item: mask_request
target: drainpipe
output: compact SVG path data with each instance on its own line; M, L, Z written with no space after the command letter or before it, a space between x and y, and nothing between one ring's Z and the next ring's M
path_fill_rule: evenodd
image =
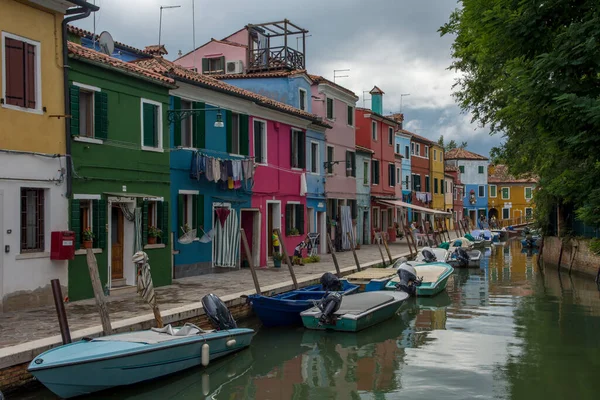
M62 24L63 65L64 95L65 114L70 115L70 106L68 76L68 58L67 35L67 24L73 21L86 18L90 15L92 11L98 11L100 7L90 4L83 0L69 0L69 2L79 7L68 9L66 14L71 15L63 19ZM67 200L71 197L72 187L72 172L70 119L65 118L66 159Z

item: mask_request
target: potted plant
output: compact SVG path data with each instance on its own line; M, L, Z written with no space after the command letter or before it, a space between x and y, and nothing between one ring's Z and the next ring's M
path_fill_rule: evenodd
M283 256L282 254L278 252L274 252L273 255L273 259L274 267L276 268L280 268Z
M299 234L299 230L296 228L291 228L288 234L288 236L298 236Z
M157 227L151 226L150 226L148 230L148 244L156 244L157 238L163 237L162 236L162 230L158 229Z
M91 229L89 228L88 228L83 231L83 247L87 249L87 248L91 248L93 247L93 243L94 235Z

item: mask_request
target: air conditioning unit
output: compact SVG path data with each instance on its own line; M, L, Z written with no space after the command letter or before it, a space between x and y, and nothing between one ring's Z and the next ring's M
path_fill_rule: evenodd
M238 61L228 61L226 64L226 74L241 74L243 71L243 64L241 60L236 60Z

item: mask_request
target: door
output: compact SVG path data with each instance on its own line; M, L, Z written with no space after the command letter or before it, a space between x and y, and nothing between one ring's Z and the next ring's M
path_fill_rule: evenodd
M3 225L4 221L3 216L3 194L4 193L0 192L0 312L4 311L2 305L3 293L3 260L5 252L3 240L4 234L4 229Z
M113 206L111 212L111 280L123 279L123 253L124 231L124 219L123 214L119 206Z
M363 243L361 244L368 244L370 235L369 226L369 216L368 211L364 211L363 214Z
M469 210L469 215L471 222L471 226L477 226L476 222L477 218L477 214L476 210Z
M317 230L315 224L315 215L314 208L307 208L308 222L308 233L313 233L317 232Z
M268 204L267 215L267 237L268 256L271 257L273 253L273 249L272 234L274 228L273 223L273 217L274 205L271 203Z

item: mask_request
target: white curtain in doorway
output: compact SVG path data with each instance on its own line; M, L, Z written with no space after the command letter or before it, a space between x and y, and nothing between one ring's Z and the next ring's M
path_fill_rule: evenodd
M342 236L342 248L345 250L350 250L350 243L347 233L349 232L353 242L356 242L353 229L352 227L351 208L350 206L340 206L341 212Z
M214 258L213 262L215 267L236 268L238 265L240 246L240 225L238 216L236 211L232 209L224 223L223 226L218 218L213 218L214 222L213 228L214 232L213 249Z

